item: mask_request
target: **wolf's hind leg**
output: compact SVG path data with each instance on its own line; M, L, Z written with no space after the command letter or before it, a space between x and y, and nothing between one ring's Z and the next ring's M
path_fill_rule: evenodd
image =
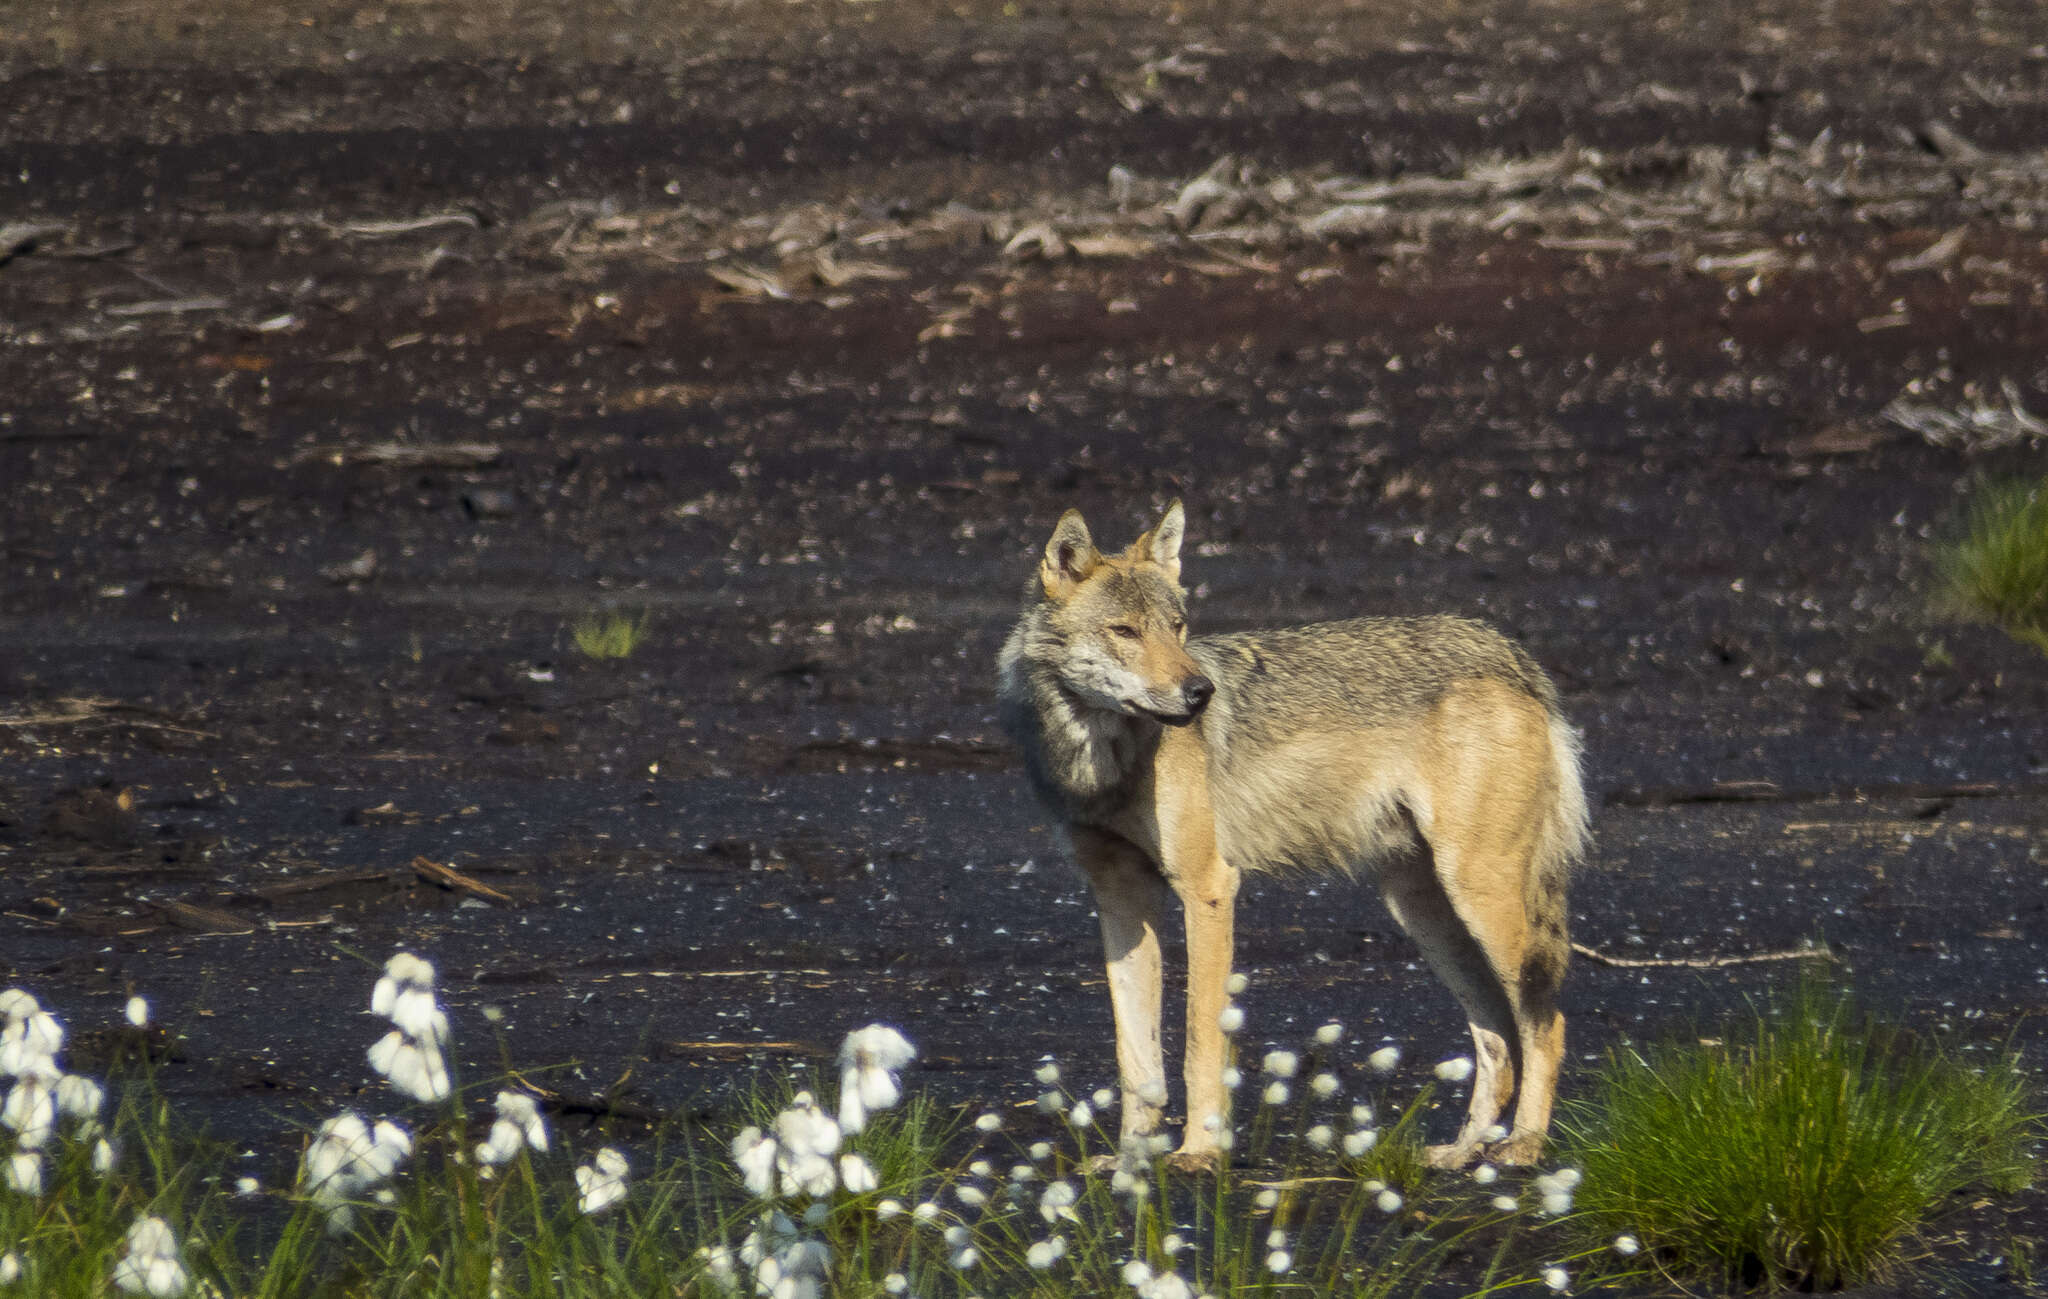
M1074 851L1093 887L1104 944L1117 1039L1117 1056L1123 1100L1122 1133L1125 1138L1153 1133L1159 1127L1166 1098L1166 1079L1161 1041L1163 971L1159 929L1168 887L1156 867L1136 847L1117 837L1078 827L1072 830Z
M1462 1167L1477 1157L1515 1088L1520 1040L1513 1001L1496 972L1489 945L1482 943L1452 902L1440 880L1441 858L1427 849L1386 863L1380 869L1381 888L1390 911L1420 948L1428 964L1453 993L1465 1011L1475 1047L1475 1072L1466 1120L1454 1142L1429 1148L1428 1161L1437 1167Z

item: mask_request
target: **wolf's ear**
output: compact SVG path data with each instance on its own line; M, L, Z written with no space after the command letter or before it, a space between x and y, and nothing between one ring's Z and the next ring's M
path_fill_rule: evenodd
M1181 570L1180 554L1184 533L1184 509L1181 501L1177 498L1167 508L1158 524L1138 539L1130 549L1133 557L1151 561L1166 571L1173 581L1178 582Z
M1062 516L1046 546L1040 573L1041 583L1048 598L1062 598L1102 562L1079 510L1070 509Z

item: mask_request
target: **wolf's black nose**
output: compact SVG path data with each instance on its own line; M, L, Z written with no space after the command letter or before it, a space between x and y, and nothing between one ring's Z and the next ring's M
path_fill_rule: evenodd
M1213 696L1215 688L1213 682L1206 677L1200 675L1185 680L1180 690L1190 712L1199 712Z

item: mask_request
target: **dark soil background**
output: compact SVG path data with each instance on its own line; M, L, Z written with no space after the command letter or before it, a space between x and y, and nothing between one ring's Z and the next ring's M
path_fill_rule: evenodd
M517 1063L570 1115L698 1113L881 1018L922 1048L915 1084L948 1098L1019 1102L1045 1052L1089 1084L1111 1081L1109 1016L1089 902L993 727L992 661L1037 548L1070 504L1119 545L1174 495L1188 501L1198 631L1373 612L1459 611L1496 620L1554 674L1585 737L1599 846L1573 897L1575 938L1615 957L1710 958L1825 943L1866 1005L1962 1051L2048 1056L2048 729L2043 658L1938 610L1932 553L1972 481L2042 467L2028 412L2048 410L2048 24L2031 4L1001 4L175 3L0 10L0 977L51 1002L87 1052L136 990L182 1038L165 1085L215 1128L267 1142L364 1092L374 966L402 945L438 962L470 1076ZM1295 1044L1330 1015L1425 1062L1468 1049L1450 999L1364 888L1251 886L1240 930L1250 1041ZM1617 1042L1719 1029L1807 962L1625 969L1582 959L1566 992L1577 1077ZM2048 1222L2042 1192L1964 1206L1930 1238L1926 1293L2020 1288L2006 1260ZM607 609L644 617L645 644L623 661L584 657L571 627Z

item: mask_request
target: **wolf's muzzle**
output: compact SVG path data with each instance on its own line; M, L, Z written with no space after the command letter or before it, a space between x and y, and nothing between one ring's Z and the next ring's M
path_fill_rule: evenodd
M1197 675L1182 682L1181 693L1186 709L1191 717L1201 712L1214 694L1215 687L1213 682L1205 676Z

